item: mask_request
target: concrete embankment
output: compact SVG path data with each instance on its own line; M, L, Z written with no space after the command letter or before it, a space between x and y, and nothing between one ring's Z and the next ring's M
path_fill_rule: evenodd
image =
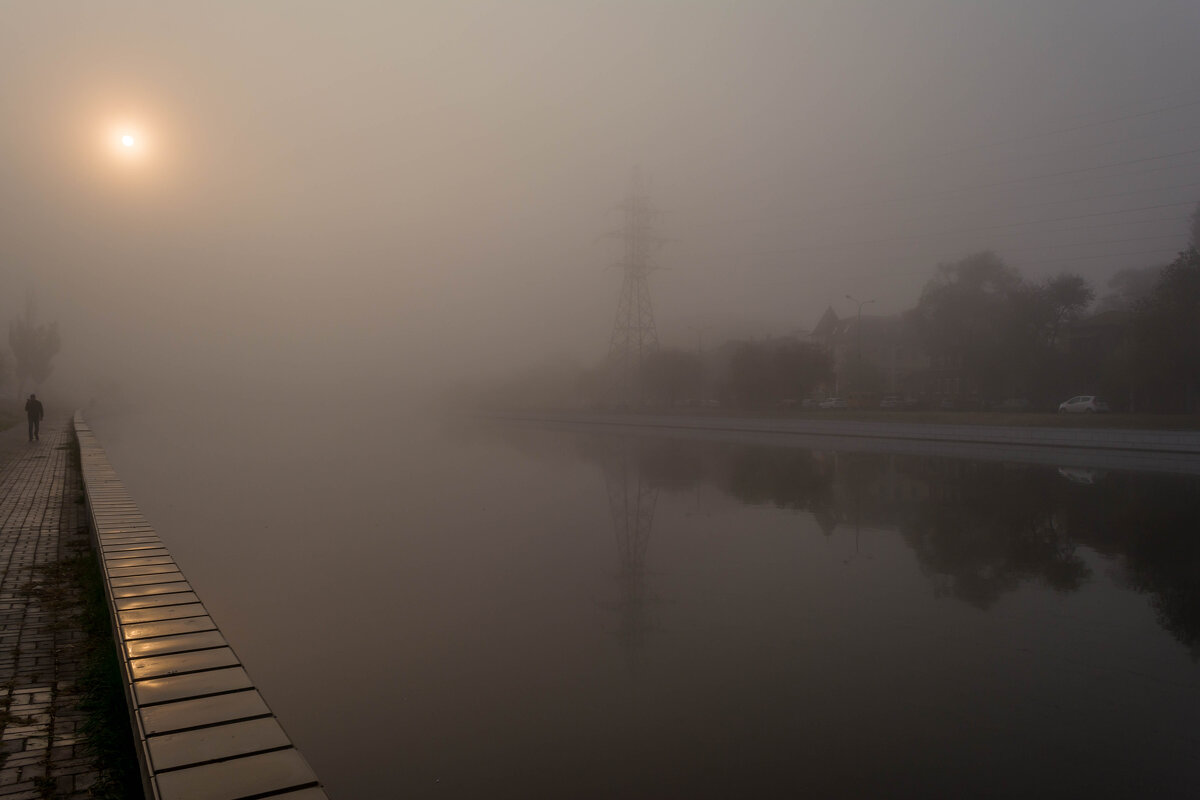
M972 425L893 423L824 419L795 419L555 412L491 413L485 418L541 426L563 426L619 433L697 438L837 450L956 457L1102 469L1127 469L1200 473L1200 431L1176 431Z
M79 443L84 487L94 546L100 560L146 795L157 800L278 797L282 800L327 800L316 776L284 732L238 658L152 526L146 520L115 473L93 432L78 413L73 421Z

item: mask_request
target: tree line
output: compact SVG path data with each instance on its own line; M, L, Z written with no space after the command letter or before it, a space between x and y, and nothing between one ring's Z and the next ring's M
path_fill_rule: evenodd
M1072 482L1051 467L863 453L833 453L697 440L638 439L633 447L634 467L647 487L685 493L700 485L712 486L743 503L809 512L825 536L861 524L898 533L913 552L938 593L986 610L1025 584L1036 583L1067 595L1081 590L1093 574L1078 550L1083 545L1108 558L1113 574L1127 587L1147 597L1162 627L1200 658L1200 540L1190 534L1200 523L1200 506L1194 500L1198 486L1195 476L1127 472L1093 473L1094 486ZM614 440L599 436L578 438L576 451L601 463ZM905 493L881 490L898 482L916 491Z
M1165 266L1122 270L1109 283L1110 293L1095 303L1095 290L1079 275L1066 274L1041 282L1029 282L992 252L979 253L952 264L941 265L924 288L916 307L905 314L934 362L958 370L972 396L984 404L1016 396L1044 405L1077 393L1105 395L1116 407L1139 411L1196 411L1200 396L1200 206L1193 215L1190 244ZM1089 313L1113 312L1105 323L1110 334L1091 348L1070 346L1062 338Z
M1163 412L1196 411L1200 402L1200 204L1192 215L1188 246L1168 265L1124 269L1111 278L1102 297L1081 275L1066 273L1043 280L1030 280L990 250L937 266L914 307L901 314L898 320L928 360L922 389L896 389L901 395L919 393L926 402L951 394L959 405L987 408L1015 399L1046 410L1074 394L1099 394L1120 410ZM809 339L775 338L727 343L706 353L668 347L645 354L633 375L615 380L612 365L603 363L587 366L568 360L546 363L528 371L457 387L445 397L448 403L504 407L652 406L669 407L712 404L745 409L776 407L837 389L842 392L879 392L885 387L881 366L864 357L844 359L837 365L828 344ZM1101 332L1089 340L1082 334L1089 325Z

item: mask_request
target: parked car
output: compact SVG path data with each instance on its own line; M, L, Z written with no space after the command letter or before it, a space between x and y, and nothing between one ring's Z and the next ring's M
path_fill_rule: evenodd
M879 395L874 392L851 392L848 396L847 401L848 407L855 409L872 409L878 407L879 399Z
M1058 413L1081 413L1108 412L1110 409L1107 403L1103 400L1095 396L1076 396L1059 404L1058 409Z
M1026 411L1030 410L1031 405L1028 399L1016 397L1018 398L1009 398L1004 400L995 406L995 410L1001 411L1014 412Z
M897 409L903 407L903 401L898 395L887 395L880 401L879 406L880 409Z
M836 397L832 397L824 400L819 403L819 408L824 409L845 409L849 407L849 405L846 399Z
M801 403L801 409L814 409L818 407L818 401L811 398L804 398Z

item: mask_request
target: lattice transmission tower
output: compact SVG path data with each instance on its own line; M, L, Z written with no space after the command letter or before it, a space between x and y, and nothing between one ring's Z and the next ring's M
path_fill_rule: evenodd
M629 194L619 207L623 214L623 228L613 234L622 240L622 255L616 266L621 267L623 276L614 325L610 341L609 360L618 400L626 402L641 402L641 369L645 358L659 348L647 276L654 268L651 257L664 241L658 237L653 227L653 220L657 212L649 200L640 171L634 169Z

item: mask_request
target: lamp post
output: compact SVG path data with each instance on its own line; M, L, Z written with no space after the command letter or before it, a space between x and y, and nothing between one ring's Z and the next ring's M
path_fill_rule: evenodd
M857 300L850 295L846 295L846 300L858 303L858 320L854 325L854 331L857 341L854 345L854 349L858 350L858 360L863 361L863 306L868 306L876 300Z
M863 373L863 306L868 306L876 300L857 300L851 295L846 295L846 300L858 303L858 319L854 325L854 351L856 351L854 358L858 366L858 377L853 381L862 388Z
M713 326L710 325L704 325L700 326L688 326L689 330L694 331L697 335L697 362L698 376L696 390L697 395L708 395L708 388L706 377L706 372L703 361L703 340L704 332Z

